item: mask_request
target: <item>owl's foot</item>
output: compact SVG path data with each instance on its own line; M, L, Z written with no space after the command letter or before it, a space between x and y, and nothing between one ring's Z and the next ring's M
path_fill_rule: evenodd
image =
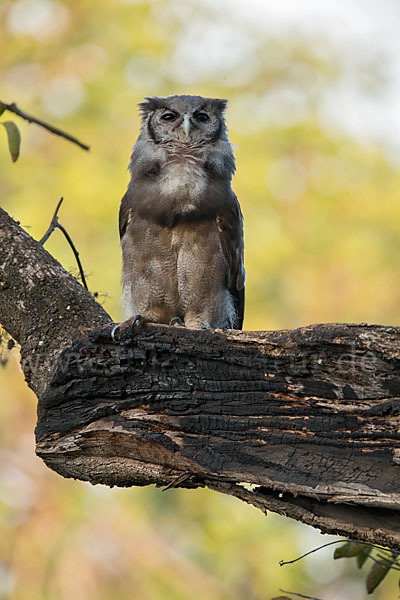
M180 317L176 316L177 317L173 317L170 321L169 326L181 327L185 327L185 324Z
M130 327L133 333L136 328L140 328L146 323L150 320L138 314L133 317L133 318L123 322L114 325L111 331L111 338L114 343L118 343L117 342L116 334L119 329L125 329L128 327Z
M136 329L140 329L147 323L151 320L139 314L138 314L133 317L133 318L130 325L132 333L133 334L135 330Z

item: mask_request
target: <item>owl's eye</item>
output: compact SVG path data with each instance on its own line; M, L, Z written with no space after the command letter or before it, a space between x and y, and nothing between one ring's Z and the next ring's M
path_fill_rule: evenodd
M205 122L209 120L209 117L207 113L203 111L199 111L195 113L194 112L194 116L197 121L201 122Z
M174 112L170 111L166 111L166 112L162 114L161 119L165 121L173 121L176 119L176 115Z

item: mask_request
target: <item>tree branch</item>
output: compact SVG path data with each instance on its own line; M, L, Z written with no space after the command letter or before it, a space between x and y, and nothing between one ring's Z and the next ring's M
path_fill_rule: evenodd
M204 486L234 496L264 511L271 510L301 521L329 533L400 549L400 376L400 327L332 324L310 326L294 330L267 332L210 331L148 325L133 337L129 329L122 330L117 344L110 339L110 319L90 295L17 225L0 213L4 225L0 232L0 273L7 275L0 297L0 322L22 343L24 368L31 385L40 394L36 434L37 452L48 466L64 476L110 485ZM30 360L45 335L46 343L42 344L38 366ZM98 329L79 335L81 325Z
M18 226L4 210L0 209L0 322L13 338L21 344L22 364L28 383L37 395L41 394L49 383L58 355L66 347L75 339L84 335L85 331L112 321L104 310L78 282L74 277L64 270L58 262L36 241Z
M45 233L39 241L40 245L44 245L51 235L56 227L57 227L58 219L58 212L64 199L65 198L61 197L57 204L56 208L48 228Z
M44 128L50 132L67 140L77 145L87 151L91 150L89 146L81 142L75 137L50 124L31 115L22 110L17 107L16 103L7 103L0 101L0 106L2 105L7 110L17 115L30 123L34 123Z
M76 343L62 354L49 390L41 397L38 410L37 451L48 465L63 475L111 485L166 485L185 475L184 487L206 486L235 496L262 509L280 512L329 532L400 548L399 386L398 370L400 343L400 329L395 327L338 324L312 326L290 331L266 332L212 332L150 325L132 339L129 329L122 333L119 344L110 339L110 327L89 333L88 339Z
M57 205L49 226L47 230L40 240L39 243L43 246L45 243L56 228L60 229L65 237L72 250L78 265L78 267L82 283L86 290L88 290L87 284L82 265L79 257L79 253L66 229L59 223L58 216L58 212L63 200L62 196Z

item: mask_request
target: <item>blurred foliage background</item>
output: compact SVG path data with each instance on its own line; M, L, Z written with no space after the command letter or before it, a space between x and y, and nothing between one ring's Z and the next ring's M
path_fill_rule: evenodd
M120 257L117 223L118 207L128 181L127 162L139 128L137 104L144 96L188 93L229 98L228 124L238 163L234 185L245 215L247 290L246 329L292 328L313 322L358 321L398 324L400 292L398 258L400 246L400 134L397 35L393 34L400 8L393 0L343 3L281 0L280 9L269 0L149 0L0 0L0 97L71 133L92 146L89 153L15 117L22 134L22 154L17 163L11 164L5 138L0 142L0 202L37 239L44 235L60 195L65 198L59 217L77 245L90 286L115 320L120 320ZM332 538L280 516L264 515L238 501L205 491L139 489L117 490L65 480L47 470L34 454L35 398L26 386L18 364L18 350L14 348L0 371L0 598L9 600L208 599L267 600L283 588L329 600L365 599L364 574L347 561L333 562L330 548L292 566L278 567L279 559L289 559ZM76 273L73 257L60 232L55 232L45 247L68 269ZM398 597L397 578L390 575L374 596L382 600Z

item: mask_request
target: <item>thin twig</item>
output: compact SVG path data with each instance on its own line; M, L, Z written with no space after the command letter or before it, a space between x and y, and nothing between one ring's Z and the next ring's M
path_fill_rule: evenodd
M291 592L286 590L280 589L279 591L283 593L289 594L308 600L322 600L315 597L310 596L301 594L302 593Z
M162 489L163 492L175 487L177 487L192 476L192 473L183 473L183 474L179 476L170 482L167 486Z
M289 561L279 561L279 565L282 566L289 564L292 564L302 559L307 556L324 548L335 544L342 543L350 542L371 547L376 549L385 551L384 547L367 542L347 539L341 539L339 540L333 541L322 545L309 551L293 560Z
M298 557L290 561L282 561L284 560L279 561L279 565L282 566L289 564L292 564L319 550L334 544L343 543L349 540L337 540L325 544L313 549Z
M57 205L53 216L48 229L39 242L41 245L45 245L44 244L50 236L52 232L53 232L57 225L58 219L58 212L61 205L63 201L63 197L62 196Z
M398 562L398 561L390 559L390 558L386 556L381 554L377 554L377 558L373 558L375 557L369 555L369 556L372 560L378 564L386 566L390 565L390 569L400 571L400 566Z
M88 288L85 277L83 269L79 258L79 254L73 242L66 229L59 223L58 218L58 211L63 201L63 196L58 203L51 221L49 227L44 235L39 242L42 246L45 243L56 228L60 229L63 233L69 244L73 252L77 262L83 286L88 290Z
M91 148L89 146L81 142L75 137L63 131L58 128L39 119L23 111L17 107L16 103L10 103L0 102L8 111L12 112L30 123L34 123L44 128L52 133L61 137L79 146L83 149L87 151Z
M88 288L83 270L79 257L79 254L70 237L68 233L64 227L59 223L57 221L57 227L62 231L71 247L77 261L79 269L82 282L85 288L88 290Z

